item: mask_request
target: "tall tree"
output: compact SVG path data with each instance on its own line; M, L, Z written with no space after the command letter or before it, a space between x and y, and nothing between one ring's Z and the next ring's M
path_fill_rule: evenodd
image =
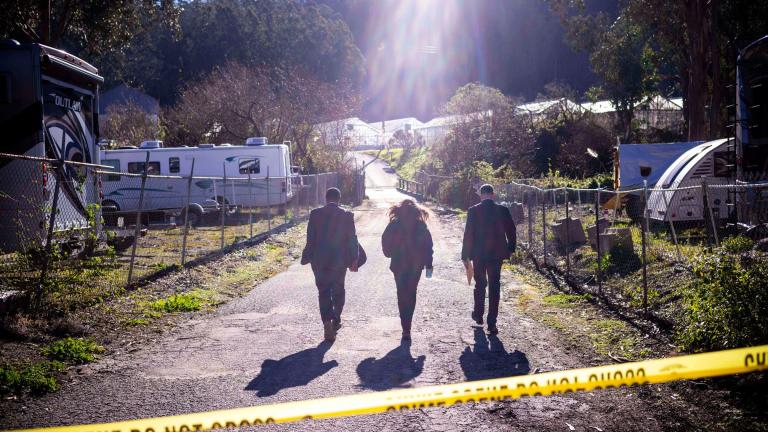
M166 104L174 103L184 85L203 78L217 68L231 62L256 67L266 65L286 65L299 66L314 77L324 82L350 81L359 82L364 74L363 59L346 24L336 12L326 6L298 0L190 0L183 3L179 21L180 29L178 36L164 27L156 25L141 37L134 38L121 55L122 59L105 62L118 80L140 87Z
M622 0L618 19L628 19L643 30L648 37L648 46L653 52L647 58L652 60L658 73L656 86L663 93L676 92L682 94L684 101L684 111L688 138L694 140L719 137L726 131L723 113L724 97L726 86L734 81L735 60L739 50L755 39L765 34L768 23L768 2L758 2L747 0ZM551 9L560 15L565 26L570 40L579 40L580 30L587 28L596 18L584 15L584 1L550 0ZM605 32L610 31L611 27L605 27ZM592 34L590 39L600 38Z
M143 31L148 20L159 21L171 26L176 26L179 9L173 0L165 0L148 2L140 0L57 0L8 0L0 10L0 38L16 38L26 42L37 42L67 49L78 55L85 57L101 55L124 46L137 34Z

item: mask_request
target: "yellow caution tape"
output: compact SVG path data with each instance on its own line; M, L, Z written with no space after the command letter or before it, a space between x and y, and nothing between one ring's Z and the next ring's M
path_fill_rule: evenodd
M444 385L358 394L345 396L179 415L99 424L30 429L17 432L187 432L316 419L409 410L474 402L480 402L591 390L721 376L767 370L768 345L754 347L612 365Z

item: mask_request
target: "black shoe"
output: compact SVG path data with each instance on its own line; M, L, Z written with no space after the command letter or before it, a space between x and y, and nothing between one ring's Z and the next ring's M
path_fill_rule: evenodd
M476 315L473 311L472 315L472 319L479 325L483 325L483 319L481 314L480 316Z
M498 334L499 333L498 329L495 325L491 326L489 324L488 329L489 334L494 335Z

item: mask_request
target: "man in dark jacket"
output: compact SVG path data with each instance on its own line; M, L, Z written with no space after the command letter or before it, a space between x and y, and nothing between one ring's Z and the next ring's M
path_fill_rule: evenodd
M345 301L345 290L344 285L347 267L352 271L357 271L358 245L352 213L339 208L340 192L337 188L331 188L326 191L326 205L311 211L307 231L307 242L302 254L301 264L310 263L314 274L318 293L320 312L324 327L324 338L329 341L334 340L337 332L341 325L341 315Z
M473 264L475 282L473 319L479 324L483 325L483 317L486 287L488 287L489 303L487 321L489 334L498 334L496 324L500 295L500 276L502 261L509 258L511 253L515 251L516 245L516 228L508 208L494 202L495 196L493 186L486 184L480 188L481 202L468 210L461 257L464 262L471 260Z

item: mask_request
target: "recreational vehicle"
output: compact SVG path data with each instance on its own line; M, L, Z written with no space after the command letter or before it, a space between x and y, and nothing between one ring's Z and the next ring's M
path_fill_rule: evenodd
M712 211L712 217L718 220L728 217L728 192L726 188L708 187L731 184L732 152L728 149L733 146L733 139L720 139L701 144L685 152L669 166L656 183L656 187L650 194L648 202L649 216L652 220L677 222L688 221L702 221L709 217L709 211L704 208L702 185L706 182L708 203Z
M14 40L0 41L0 122L4 137L0 152L67 161L98 163L97 139L98 131L97 107L99 86L103 81L96 68L80 59L60 50L38 44L20 44ZM40 247L46 238L48 223L54 201L54 191L58 190L53 234L70 239L82 236L86 231L99 228L89 216L89 204L98 203L97 183L92 171L68 165L56 170L37 161L0 157L0 250L7 252Z
M206 210L222 205L228 208L278 206L284 205L294 197L293 178L289 145L283 144L267 144L266 138L248 138L245 145L224 145L202 144L196 147L163 147L161 141L146 141L137 148L101 150L101 163L112 167L113 171L141 175L146 169L147 175L170 176L183 178L147 178L142 209L149 212L187 209L194 224ZM103 207L105 211L134 212L139 210L140 178L116 174L103 177ZM190 184L187 179L191 173L195 178Z

